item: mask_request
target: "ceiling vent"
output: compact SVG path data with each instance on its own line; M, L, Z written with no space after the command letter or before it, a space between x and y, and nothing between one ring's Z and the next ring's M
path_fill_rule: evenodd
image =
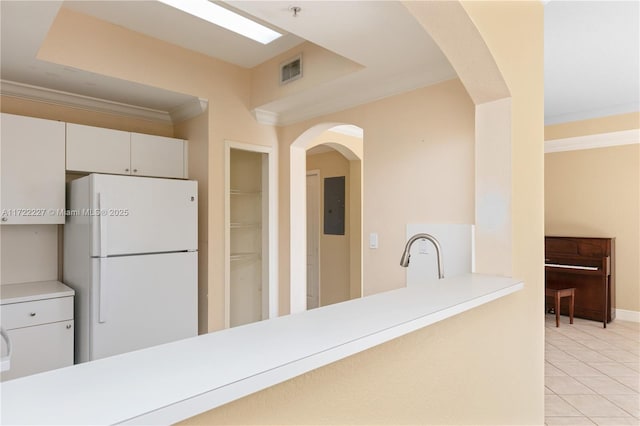
M286 84L302 77L302 56L301 54L285 62L280 65L280 84Z

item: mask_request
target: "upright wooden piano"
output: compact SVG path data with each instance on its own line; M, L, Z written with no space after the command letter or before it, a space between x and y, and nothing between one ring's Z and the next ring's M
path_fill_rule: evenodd
M545 241L545 286L552 289L575 288L575 316L592 320L601 321L606 329L607 323L615 319L615 309L614 238L587 238L546 236ZM568 299L564 298L561 305L561 314L568 314Z

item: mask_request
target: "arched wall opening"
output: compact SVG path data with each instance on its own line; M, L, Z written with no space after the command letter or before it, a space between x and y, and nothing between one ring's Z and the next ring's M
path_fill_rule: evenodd
M313 126L302 133L290 146L290 284L290 313L299 312L307 310L307 189L306 184L307 166L307 150L323 144L330 146L344 156L350 163L350 192L352 196L351 208L348 209L351 215L350 222L357 225L350 228L349 239L351 256L349 264L350 298L360 297L362 293L362 229L363 139L354 137L334 139L320 138L324 133L334 128L345 125L345 123L322 123ZM355 194L357 200L353 199Z
M490 51L462 5L456 2L406 2L405 5L448 57L475 106L475 223L474 250L476 272L512 275L512 228L511 205L512 188L511 173L511 105L510 92ZM298 199L295 194L304 194L305 180L295 176L304 176L305 150L313 146L313 141L323 132L342 123L328 121L311 127L298 136L290 146L290 189L291 193L290 216L290 313L303 311L306 303L306 258L306 238L301 237L306 216L299 213L304 211L304 197ZM468 34L472 49L461 49L458 42L461 28ZM366 281L363 285L363 294L370 294ZM368 273L363 265L363 277Z

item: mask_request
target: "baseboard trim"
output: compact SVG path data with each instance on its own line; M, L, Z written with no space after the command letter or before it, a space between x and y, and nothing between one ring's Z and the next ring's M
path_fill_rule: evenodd
M639 322L640 322L640 312L636 311L617 309L616 310L616 319L624 321Z

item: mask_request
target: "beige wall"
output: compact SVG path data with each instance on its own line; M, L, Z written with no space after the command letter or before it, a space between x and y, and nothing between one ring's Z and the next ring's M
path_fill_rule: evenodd
M616 308L640 312L640 144L621 146L552 153L545 154L545 230L547 235L593 237L616 237ZM640 113L636 113L545 127L545 135L547 140L640 128Z
M351 225L350 221L351 211L351 199L350 188L351 184L350 163L343 155L334 150L330 152L307 156L307 170L318 170L320 179L320 305L323 306L344 301L350 299L350 253ZM345 175L345 235L328 235L323 232L324 214L324 179L330 177L337 177Z
M59 279L58 256L58 225L2 225L0 229L0 251L1 255L0 284L11 284L27 282L55 280Z
M640 111L631 113L602 117L598 118L545 126L545 140L550 140L613 132L640 128Z
M532 2L464 2L464 13L478 28L512 94L512 244L513 274L525 279L525 290L284 383L191 419L194 424L543 424L543 393L543 279L544 192L543 183L543 42L543 4ZM365 236L374 229L381 233L381 249L375 254L365 251L365 285L371 293L402 285L403 275L395 269L396 259L402 247L405 220L473 220L473 134L474 108L458 81L452 81L280 130L280 164L288 164L289 144L307 129L321 121L354 123L364 128ZM441 45L447 55L451 49L470 50L458 58L477 57L465 30ZM281 167L281 191L286 194L290 178L288 167ZM282 241L287 241L288 204L283 205ZM432 2L443 8L460 8L454 2ZM486 79L467 87L486 89ZM437 16L433 19L451 23L450 16ZM283 247L280 259L288 259L288 247ZM476 99L493 100L474 93ZM289 271L285 262L280 271Z

